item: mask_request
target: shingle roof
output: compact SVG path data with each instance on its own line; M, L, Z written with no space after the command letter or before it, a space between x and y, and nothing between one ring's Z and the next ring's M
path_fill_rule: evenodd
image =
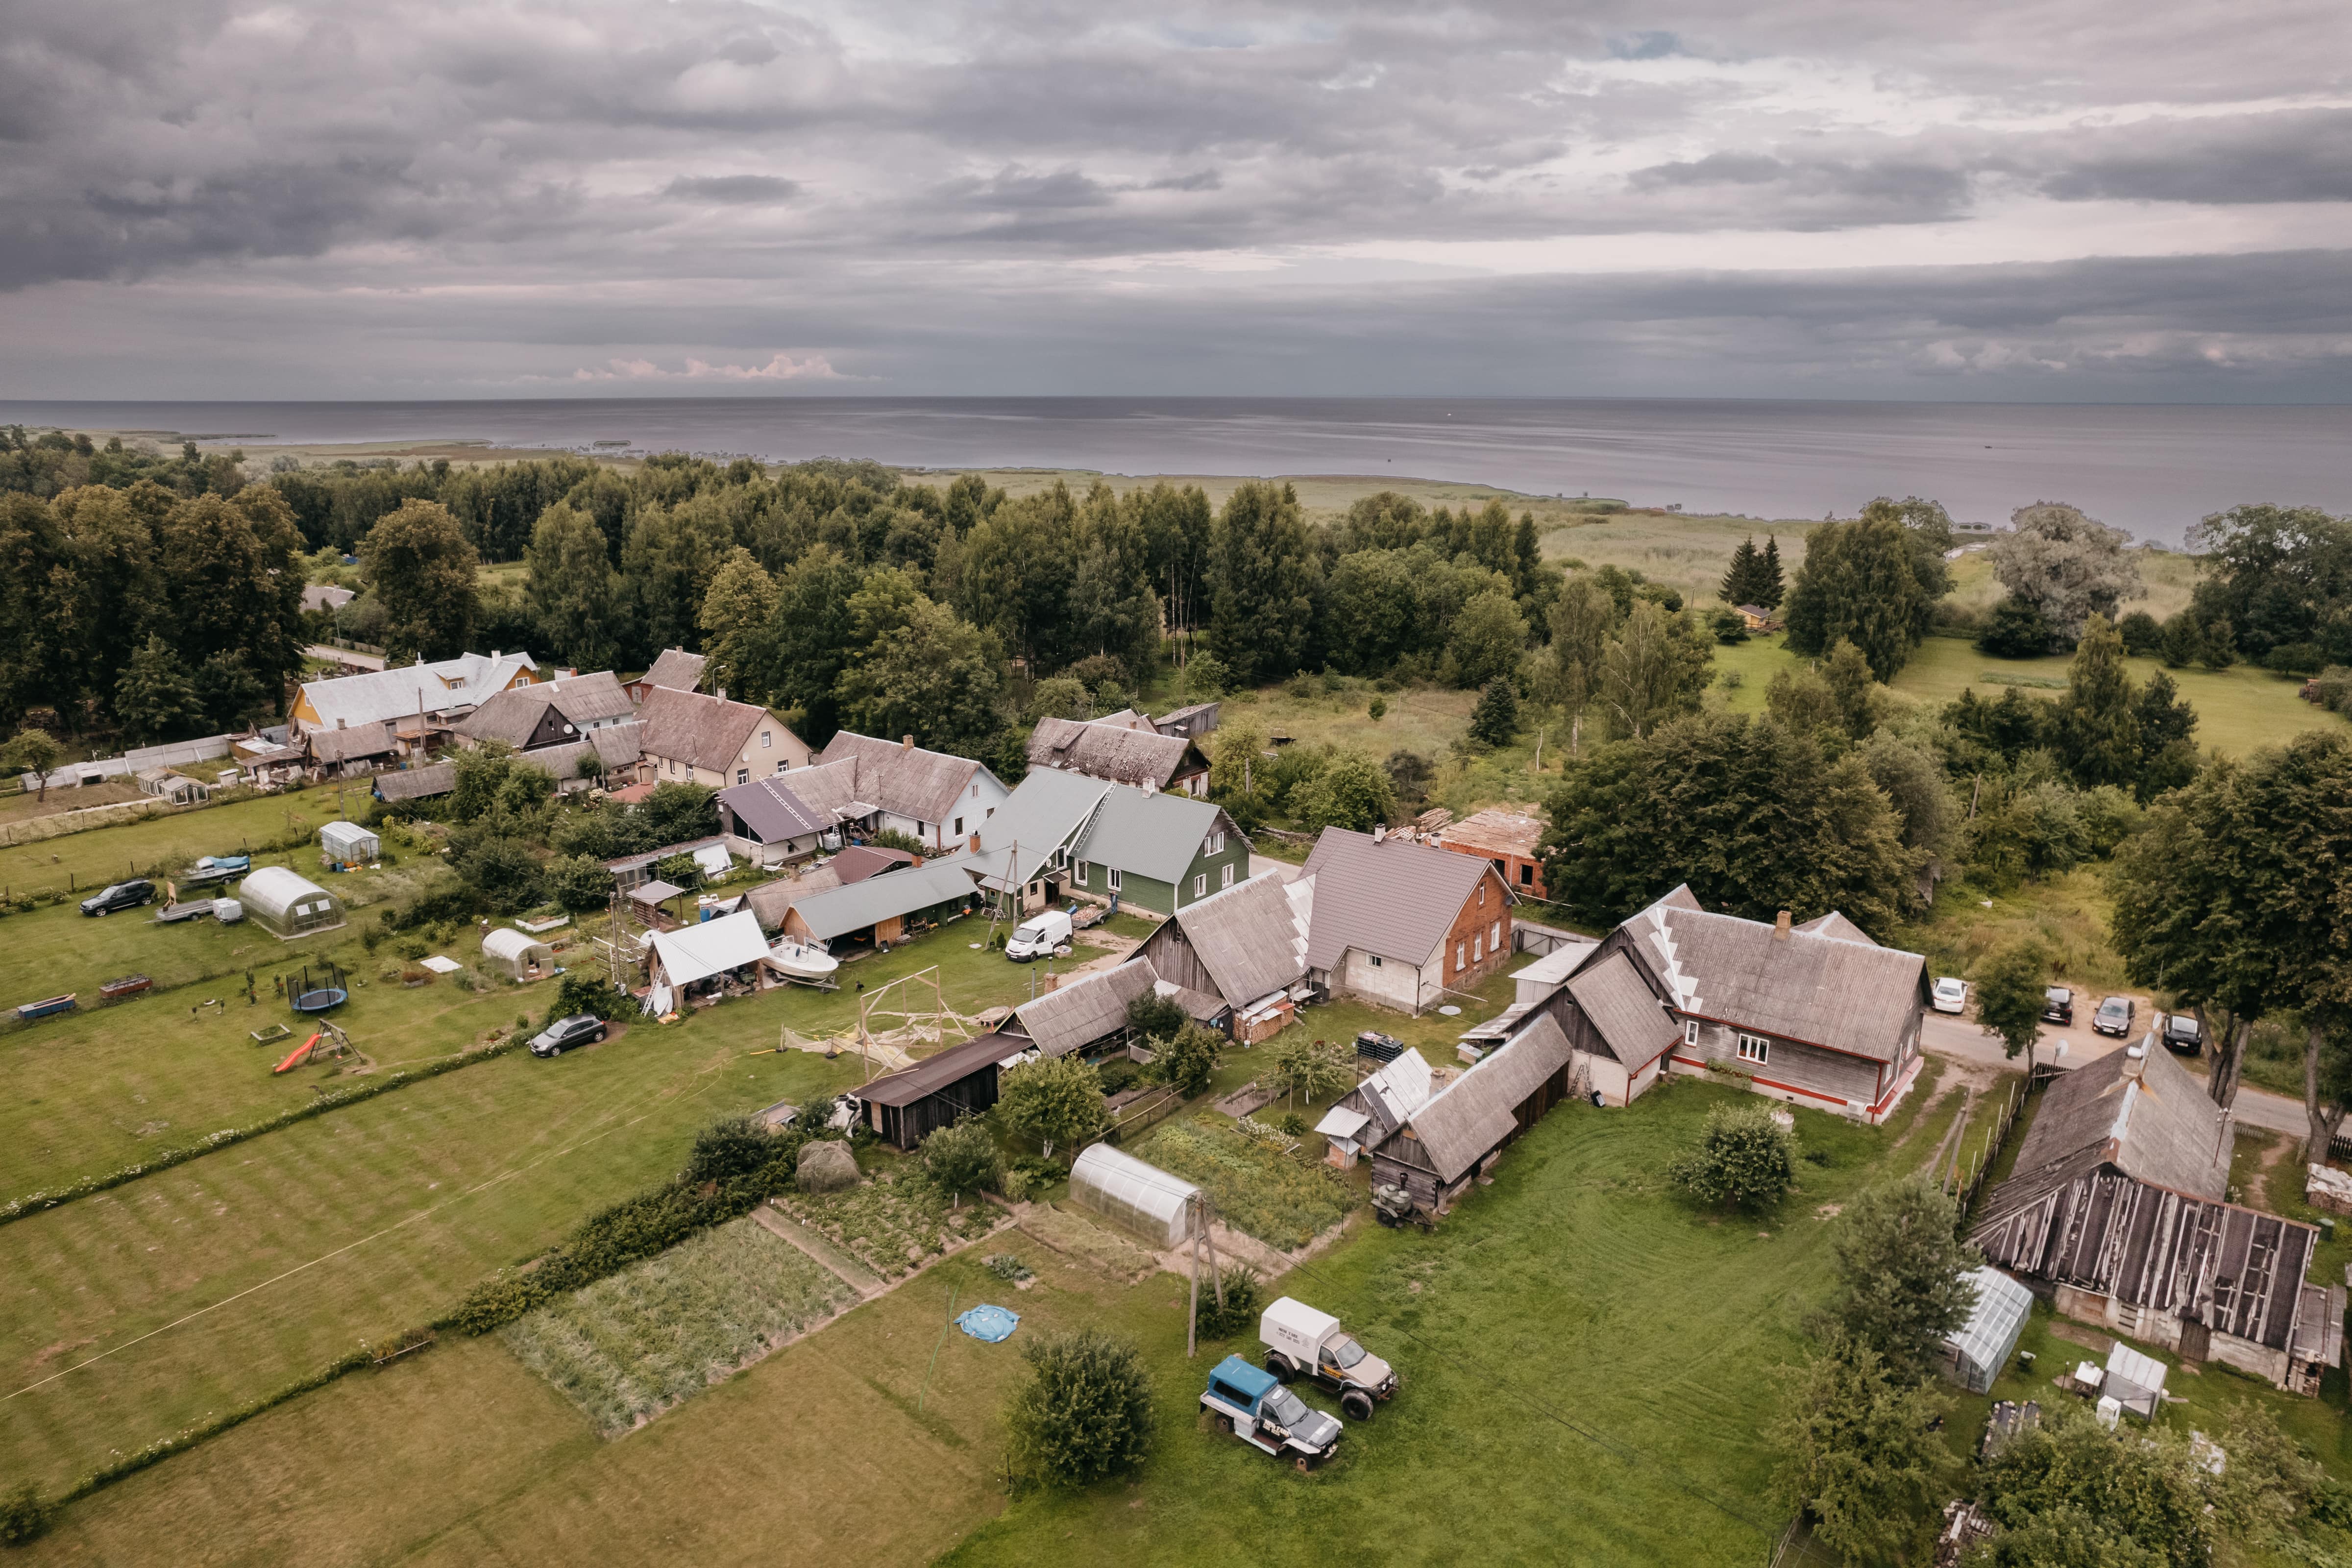
M765 709L683 689L658 688L648 693L638 712L645 727L644 751L646 754L721 773L734 766L756 731L764 723L780 729L784 726Z
M1538 817L1497 808L1488 808L1444 828L1441 840L1448 846L1457 845L1485 852L1496 852L1534 858L1545 826Z
M954 815L956 805L982 766L972 760L843 731L828 743L820 760L828 763L853 757L857 763L856 795L893 813L925 823L942 824Z
M582 739L569 743L516 753L515 761L544 770L560 782L580 777L579 765L583 758L595 756L600 772L606 773L635 764L641 756L642 725L633 721L586 731Z
M886 876L872 878L797 900L795 906L815 941L824 942L887 921L971 895L975 889L971 877L952 862L938 862Z
M1049 717L1039 719L1028 743L1028 759L1032 766L1062 769L1138 787L1148 782L1164 790L1179 773L1202 771L1198 758L1189 769L1186 765L1193 748L1189 738L1098 721L1087 722Z
M1369 835L1328 826L1319 837L1299 877L1314 879L1314 918L1307 960L1310 969L1330 970L1349 948L1418 965L1427 962L1491 868L1484 860L1400 839L1375 840Z
M814 835L831 828L836 820L829 812L819 812L802 800L783 777L770 775L724 789L718 794L718 802L751 827L763 842L773 843Z
M1820 933L1792 931L1785 941L1776 936L1774 925L1699 910L1686 889L1680 888L1625 922L1639 958L1685 1013L1883 1062L1892 1060L1900 1050L1926 979L1926 960L1916 953Z
M907 851L867 845L851 845L832 858L829 865L843 884L853 883L897 868L914 864L919 858Z
M1210 975L1227 1005L1244 1007L1294 984L1305 973L1308 915L1297 906L1308 901L1312 889L1286 883L1278 872L1265 872L1181 909L1172 918L1175 926Z
M1117 784L1108 790L1076 847L1074 857L1172 884L1179 882L1224 814L1214 804L1183 795L1148 792ZM1227 832L1238 835L1238 830L1227 823Z
M1638 1071L1668 1049L1681 1036L1676 1025L1623 952L1612 952L1607 959L1578 973L1566 982L1568 991L1588 1020L1595 1026L1617 1061Z
M427 797L446 794L455 788L456 772L453 763L442 762L423 767L378 774L374 781L375 794L384 801L397 801Z
M1027 1042L992 1032L959 1044L902 1069L872 1080L854 1092L863 1101L896 1107L907 1106L991 1068L1027 1048Z
M789 910L799 901L845 885L832 867L811 868L796 879L774 880L751 888L746 896L751 909L765 929L781 929Z
M468 653L454 658L304 683L300 693L319 718L316 729L332 731L340 721L351 726L415 716L421 703L427 713L473 707L510 682L520 670L538 668L529 654L514 653L492 657Z
M640 680L654 688L691 691L698 689L708 663L708 657L677 648L669 648L661 653Z
M611 671L584 674L496 691L455 727L459 734L477 741L498 741L520 748L538 729L550 706L576 729L583 731L592 725L631 717L635 710Z
M2049 1083L2020 1148L2011 1176L1990 1195L1985 1209L1989 1216L2012 1209L2094 1166L2110 1163L2127 1175L2187 1195L2217 1200L2226 1197L2231 1149L2230 1113L2212 1102L2201 1084L2165 1049L2143 1047L2137 1058L2120 1048L2062 1075Z
M1572 1050L1563 1030L1546 1014L1512 1040L1476 1064L1414 1111L1406 1123L1422 1143L1442 1182L1452 1183L1512 1134L1517 1123L1513 1110L1569 1062Z
M385 754L396 749L389 724L382 722L355 724L346 729L328 729L311 732L307 738L311 754L316 761L322 763L337 763Z
M1128 1006L1134 999L1154 989L1158 975L1150 962L1138 960L1074 980L1014 1009L1014 1019L1046 1058L1064 1056L1083 1048L1126 1026Z

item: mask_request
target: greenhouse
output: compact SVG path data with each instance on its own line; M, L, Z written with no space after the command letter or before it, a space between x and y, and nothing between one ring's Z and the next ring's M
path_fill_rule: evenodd
M1198 1187L1102 1142L1083 1150L1073 1167L1068 1184L1073 1202L1115 1223L1157 1247L1173 1247L1192 1237Z
M2014 1349L2031 1312L2032 1297L2026 1288L2012 1278L1990 1267L1980 1267L1965 1276L1976 1288L1976 1300L1966 1324L1939 1346L1939 1363L1944 1374L1973 1393L1989 1393Z
M550 945L520 931L510 928L496 928L486 933L481 943L485 959L518 980L551 971L554 966L553 950Z
M381 843L378 835L370 829L347 821L333 821L323 825L320 833L323 863L332 869L344 869L372 862L381 856Z
M247 915L281 940L289 940L339 927L345 923L342 904L324 889L284 867L265 867L251 871L239 889L238 898Z

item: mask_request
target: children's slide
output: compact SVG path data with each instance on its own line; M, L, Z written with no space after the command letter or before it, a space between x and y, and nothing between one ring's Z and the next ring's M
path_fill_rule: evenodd
M274 1074L283 1073L303 1063L323 1035L322 1031L314 1034L290 1053L272 1070Z

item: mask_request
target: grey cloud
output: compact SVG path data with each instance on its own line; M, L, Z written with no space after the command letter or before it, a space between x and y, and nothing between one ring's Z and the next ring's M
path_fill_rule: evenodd
M1144 183L1139 189L1156 191L1198 192L1218 190L1223 183L1222 176L1216 169L1204 169L1182 174L1165 176Z
M677 176L664 186L663 195L674 199L733 205L769 205L789 200L800 193L801 187L796 182L780 176L748 174L713 176Z
M2166 200L2224 205L2252 203L2352 201L2352 110L2330 110L2277 112L2171 124L2123 126L2074 138L2064 151L2065 166L2042 179L2041 189L2058 199Z

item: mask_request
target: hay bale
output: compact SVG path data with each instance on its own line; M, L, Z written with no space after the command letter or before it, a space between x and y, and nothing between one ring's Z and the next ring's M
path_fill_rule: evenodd
M824 1139L803 1145L797 1156L796 1184L801 1192L812 1194L832 1193L856 1186L861 1179L855 1159L846 1142Z

